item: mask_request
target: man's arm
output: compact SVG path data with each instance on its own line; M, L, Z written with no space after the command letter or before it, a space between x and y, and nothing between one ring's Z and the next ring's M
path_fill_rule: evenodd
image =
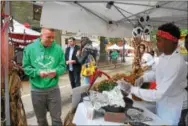
M134 85L140 87L144 82L148 82L155 81L155 71L151 71L149 72L145 72L143 76L142 76L137 79L136 80Z
M22 62L23 66L22 64L25 74L28 75L30 77L35 77L40 75L39 72L39 70L33 67L30 60L30 54L28 53L30 53L27 47L25 47L23 54L23 58Z
M63 50L61 48L60 53L60 57L59 64L56 68L55 71L56 69L56 75L59 76L63 74L63 72L64 74L66 70L65 57Z
M143 73L145 74L141 77L143 77L143 81L145 82L149 82L154 81L156 80L155 75L155 71L151 71L149 72Z
M175 63L171 63L169 67L168 66L168 70L166 70L166 73L162 80L160 82L162 83L158 84L157 83L157 88L158 89L154 90L141 89L137 87L132 87L131 89L131 93L137 95L135 96L139 97L144 100L149 101L157 101L161 99L166 92L169 92L167 91L172 89L170 88L175 88L175 85L173 84L177 84L179 83L179 79L182 80L182 78L186 78L183 76L186 76L186 65L182 66L182 63L179 64ZM183 85L182 86L182 90L185 86ZM181 86L181 85L179 85L177 86Z

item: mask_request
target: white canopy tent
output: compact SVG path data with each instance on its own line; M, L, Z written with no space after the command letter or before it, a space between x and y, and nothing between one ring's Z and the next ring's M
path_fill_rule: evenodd
M31 29L27 28L27 27L20 23L15 20L13 20L13 27L14 28L10 27L9 40L11 42L18 46L23 47L30 43L33 40L39 37L40 37L40 33Z
M115 44L113 44L113 45L107 48L108 49L113 49L120 50L122 48L120 47Z
M134 50L134 48L128 45L124 45L124 49L129 50ZM123 49L123 47L120 48Z
M95 47L99 47L100 46L99 43L93 42L92 41L92 46Z
M150 23L152 26L157 27L162 24L168 22L173 22L177 25L183 28L187 28L187 1L121 1L117 0L113 2L109 2L104 0L102 1L91 1L87 0L83 1L70 1L56 2L44 2L43 7L41 19L41 25L47 27L74 32L80 32L110 37L122 37L126 36L130 38L133 28L137 23L138 18L144 14L148 14L151 18Z
M41 34L38 32L33 30L26 27L22 24L15 20L13 20L13 29L14 27L13 32L11 28L10 32L11 30L11 33L20 34L35 35L38 36Z

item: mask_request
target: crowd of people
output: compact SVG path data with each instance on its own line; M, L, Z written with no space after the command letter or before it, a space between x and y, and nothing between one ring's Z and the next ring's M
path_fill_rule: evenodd
M85 84L89 84L90 76L96 68L96 64L97 50L92 46L92 42L86 37L82 38L81 42L81 46L77 46L76 43L75 38L71 37L68 40L69 47L66 48L65 54L61 47L54 40L55 33L53 29L46 28L42 28L41 33L41 37L36 40L24 49L23 62L22 62L24 71L30 78L32 102L35 114L36 114L37 120L39 126L46 126L48 125L46 117L47 111L49 111L52 119L52 125L62 125L61 114L61 101L60 90L58 84L59 76L68 71L72 89L81 86L81 75L83 75ZM187 67L184 60L177 50L178 40L180 37L180 29L171 23L170 23L159 26L157 34L157 46L161 54L158 58L154 58L154 52L148 53L145 52L145 45L140 45L140 51L142 56L141 65L146 71L143 76L142 76L136 80L136 87L124 81L119 81L117 82L125 93L129 94L133 94L147 101L153 102L157 102L156 110L156 114L161 118L173 125L182 124L186 123L184 119L183 119L187 114L188 109L186 104L187 100L187 93L185 90L187 83ZM140 88L143 82L155 80L157 85L156 90L149 90ZM114 50L111 54L112 61L115 62L119 54ZM186 38L186 48L188 48L187 37Z

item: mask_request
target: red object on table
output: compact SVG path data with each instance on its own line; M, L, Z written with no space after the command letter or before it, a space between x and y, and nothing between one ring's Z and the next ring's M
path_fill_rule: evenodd
M97 68L92 76L90 76L90 88L88 89L90 89L98 77L102 77L100 76L104 75L109 79L111 79L111 77L106 73L98 69Z
M156 82L154 81L152 82L150 82L149 89L156 89Z
M123 122L129 118L124 114L126 113L117 113L109 112L105 112L104 119L105 121L112 122L125 123Z

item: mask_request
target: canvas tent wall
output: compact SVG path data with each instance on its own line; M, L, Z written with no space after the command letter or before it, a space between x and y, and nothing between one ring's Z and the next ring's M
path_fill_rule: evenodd
M173 22L177 25L182 28L187 28L187 1L121 1L117 0L111 3L108 1L102 0L104 1L91 1L87 0L83 1L72 1L68 1L58 2L60 1L53 2L44 2L43 5L41 20L41 25L47 27L74 32L80 32L110 37L126 37L124 36L130 37L133 28L137 23L138 18L144 14L148 14L151 17L150 24L155 27L155 28L164 23L169 22Z

